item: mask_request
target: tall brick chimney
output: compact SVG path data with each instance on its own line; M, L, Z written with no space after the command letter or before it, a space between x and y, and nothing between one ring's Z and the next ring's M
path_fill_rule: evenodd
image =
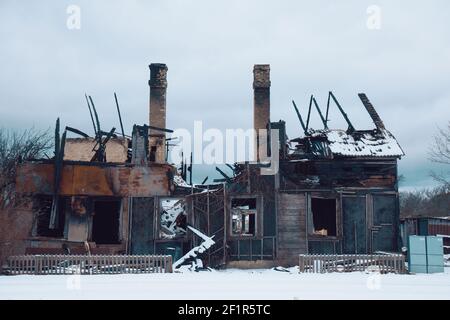
M254 117L253 121L254 125L254 129L256 134L255 139L255 160L262 160L267 153L268 138L267 134L263 135L259 135L259 129L269 129L270 119L270 65L266 64L256 64L253 69L254 77L253 87L254 91Z
M150 126L161 128L166 128L166 101L167 79L167 68L166 64L157 63L153 63L149 65L150 71L150 78L149 82L150 90L149 113L149 122ZM165 132L150 129L149 134L149 160L158 163L164 163L166 155L165 138Z

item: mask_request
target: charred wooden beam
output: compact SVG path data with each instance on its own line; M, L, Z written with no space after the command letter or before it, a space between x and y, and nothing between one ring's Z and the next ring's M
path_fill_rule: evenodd
M324 129L328 129L327 122L328 121L324 118L322 113L314 96L312 99L315 106L321 119L324 126Z
M85 94L85 96L86 100L90 115L94 130L94 133L96 137L97 135L97 130L94 119L91 107L89 101L87 94Z
M326 122L328 122L329 110L330 104L330 100L331 96L332 95L328 94L327 103L326 114L325 118Z
M173 133L174 131L170 129L157 127L153 126L148 126L148 128L152 130L164 132Z
M92 161L106 162L105 152L106 150L106 143L110 140L113 135L116 128L113 127L103 140L101 139L103 138L99 137L99 142L95 145L93 150L95 153L91 160ZM98 148L95 150L95 148L98 144Z
M383 122L372 104L368 98L365 93L359 93L358 95L363 104L373 121L377 128L377 129L381 130L385 129L384 123Z
M188 169L190 173L190 176L189 183L192 187L193 173L193 154L191 151L190 158L190 162L189 169Z
M89 136L89 135L85 133L80 130L67 126L65 128L66 131L69 131L76 134L83 136L84 138L88 138Z
M55 138L54 144L55 149L54 152L55 160L59 154L60 142L60 120L61 119L57 118L55 128Z
M58 215L58 202L59 188L60 186L63 167L64 151L65 147L66 135L66 130L60 139L60 122L59 117L56 122L55 135L55 146L54 169L54 183L52 205L50 215L49 225L49 229L56 229L56 219Z
M296 113L301 125L305 135L307 135L307 130L304 122L298 109L294 100L292 100L292 103L295 109Z
M329 93L329 97L331 97L337 106L339 110L343 116L346 121L348 125L348 131L351 132L355 131L355 129L349 119L347 115L339 103L334 95L330 90Z
M182 150L181 155L181 160L180 173L182 178L184 179L184 154Z
M187 165L187 160L184 160L183 171L184 174L183 179L185 182L187 179L187 170L188 172Z
M101 130L100 132L99 130L100 136L107 136L109 134L109 130L108 132L106 131ZM115 138L117 138L117 134L115 133L113 133L112 137Z
M98 115L92 98L90 95L89 98L94 114L96 122L97 132L98 134L101 130L101 129ZM101 136L98 138L101 139Z
M311 95L309 104L307 117L306 126L306 131L308 131L309 127L310 118L312 105L313 95Z
M116 93L114 91L114 94L117 110L120 123L121 128L122 136L125 136L122 120L120 110L118 101Z
M230 168L233 172L234 175L235 169L235 168L229 164L227 162L225 165Z
M225 178L227 182L231 183L232 181L232 179L219 168L217 167L215 167L216 171L217 171Z

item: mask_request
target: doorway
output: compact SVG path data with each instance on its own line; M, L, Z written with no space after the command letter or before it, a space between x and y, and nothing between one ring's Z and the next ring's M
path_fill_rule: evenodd
M115 244L119 243L120 210L121 206L121 199L112 199L110 200L96 200L94 203L93 222L92 231L92 239L95 243L100 244Z

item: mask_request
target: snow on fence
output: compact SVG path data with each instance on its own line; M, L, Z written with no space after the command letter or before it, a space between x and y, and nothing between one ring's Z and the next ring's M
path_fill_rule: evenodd
M363 254L324 255L320 254L299 255L299 270L302 274L303 272L316 273L343 272L374 270L383 273L406 273L405 262L405 257L400 254L375 254L371 255Z
M172 257L169 255L23 255L19 256L12 256L8 258L8 267L6 273L14 275L21 274L97 274L141 273L172 273Z

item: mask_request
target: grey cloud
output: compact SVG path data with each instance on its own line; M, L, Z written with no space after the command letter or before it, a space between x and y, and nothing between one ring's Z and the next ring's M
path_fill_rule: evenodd
M252 127L252 66L256 63L270 63L272 75L272 120L286 119L290 138L300 135L299 125L289 101L294 98L304 112L310 94L314 93L323 106L329 89L333 90L357 128L369 128L373 126L357 97L358 92L366 92L376 107L387 126L399 140L407 155L400 163L400 172L410 177L408 186L429 183L428 172L433 166L427 160L427 149L437 125L443 126L450 117L448 85L450 81L450 30L447 14L450 8L448 1L348 1L344 2L322 1L309 2L291 1L194 1L25 1L21 2L4 0L0 4L0 36L2 40L0 59L0 126L16 128L33 125L44 128L52 126L57 116L65 123L87 131L92 130L84 100L84 92L92 93L106 128L117 124L112 92L117 91L122 108L126 131L130 131L133 123L145 123L148 116L148 63L153 62L166 62L169 68L168 109L168 126L192 128L193 121L201 119L206 127L229 128ZM382 11L382 28L376 32L366 28L366 8L373 4L379 5ZM66 6L77 3L81 9L81 30L71 31L66 28ZM341 127L346 124L334 109L331 114L332 126ZM313 125L321 125L315 115Z

